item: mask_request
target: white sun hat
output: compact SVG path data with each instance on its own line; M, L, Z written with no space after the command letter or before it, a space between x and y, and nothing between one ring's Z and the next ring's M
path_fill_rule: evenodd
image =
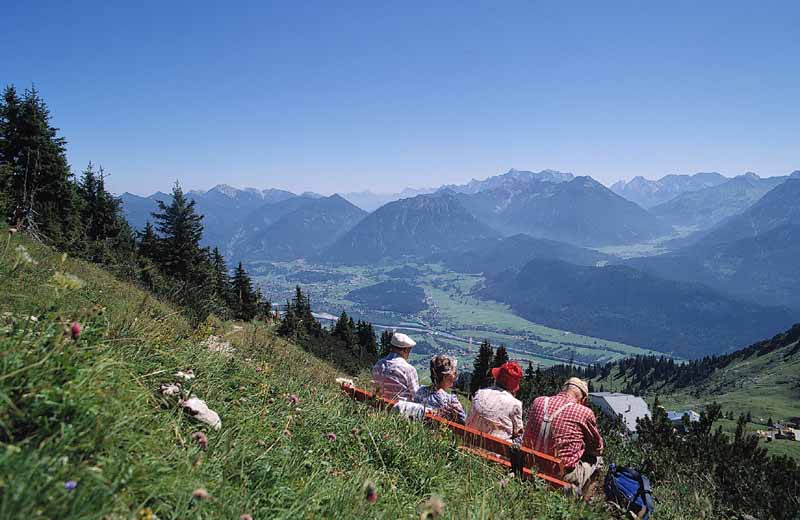
M406 335L402 333L395 332L392 336L391 345L398 348L411 348L415 346L416 342Z

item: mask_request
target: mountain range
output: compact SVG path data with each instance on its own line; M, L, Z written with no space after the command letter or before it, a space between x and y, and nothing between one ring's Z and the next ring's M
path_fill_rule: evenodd
M497 232L471 214L453 193L446 191L430 195L422 195L389 203L370 214L341 237L321 255L320 259L326 262L350 264L360 264L377 262L387 258L424 257L446 251L465 250L478 241L501 236Z
M716 172L703 172L690 175L679 175L673 174L667 175L657 180L650 180L638 175L629 181L620 180L612 185L610 189L621 196L636 203L644 208L648 209L670 200L684 193L692 192L722 184L728 180L728 178Z
M672 226L692 227L700 230L709 228L721 222L728 217L735 215L745 210L756 202L768 192L789 178L788 176L762 178L752 172L748 172L719 184L698 190L685 192L666 202L652 207L650 211L666 223Z
M536 180L521 182L512 178L501 184L473 194L462 193L458 195L463 205L479 219L506 235L525 233L535 237L551 239L583 246L595 246L643 242L668 233L669 228L641 207L621 197L590 177L574 177L569 180L548 181Z
M800 202L800 178L791 178L776 187L743 213L729 218L711 230L699 240L684 248L663 255L627 260L627 264L663 278L704 283L720 291L765 304L778 304L800 309Z

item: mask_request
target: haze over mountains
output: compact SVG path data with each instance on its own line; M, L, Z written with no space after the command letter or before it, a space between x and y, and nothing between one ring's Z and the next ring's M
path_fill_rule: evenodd
M512 169L501 175L436 189L408 190L391 196L366 192L326 197L311 193L299 195L279 190L236 189L222 184L206 192L189 192L205 222L204 245L218 246L229 260L249 263L299 260L330 266L437 262L456 272L483 276L485 283L475 289L474 296L508 303L516 313L534 322L685 356L716 352L752 341L791 324L800 311L800 245L800 173L763 179L752 172L729 179L717 173L670 175L656 181L639 178L614 184L610 190L590 177L551 170L535 172ZM124 209L131 223L141 229L159 198L167 200L169 195L158 193L146 198L123 193ZM663 254L625 260L596 250L611 245L610 250L656 243L668 250ZM375 293L352 293L362 303L375 300ZM352 202L361 200L369 213ZM678 232L695 231L679 239Z

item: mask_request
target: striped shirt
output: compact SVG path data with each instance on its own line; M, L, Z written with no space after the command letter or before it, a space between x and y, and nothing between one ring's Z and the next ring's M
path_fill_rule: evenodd
M382 396L389 399L412 401L419 387L418 377L416 369L401 356L396 353L390 353L389 355L379 360L374 366L372 370L373 383Z

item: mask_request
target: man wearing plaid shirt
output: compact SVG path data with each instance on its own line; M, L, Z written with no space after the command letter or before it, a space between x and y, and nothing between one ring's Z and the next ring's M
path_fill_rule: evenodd
M588 384L579 378L569 378L557 395L537 397L531 405L523 438L523 445L541 452L553 455L560 458L566 470L564 480L572 484L582 492L595 472L602 467L603 440L598 430L596 418L592 410L585 405L588 395Z

